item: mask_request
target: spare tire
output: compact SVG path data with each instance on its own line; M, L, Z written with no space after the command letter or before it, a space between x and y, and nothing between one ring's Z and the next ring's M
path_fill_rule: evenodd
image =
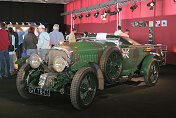
M102 55L101 59L100 60L100 67L102 71L103 72L105 77L105 81L110 84L114 84L117 83L122 70L122 57L121 53L118 48L114 47L109 47L111 48L106 48Z

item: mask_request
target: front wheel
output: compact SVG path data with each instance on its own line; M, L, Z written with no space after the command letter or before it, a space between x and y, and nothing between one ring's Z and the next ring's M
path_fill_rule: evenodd
M33 99L34 97L34 95L30 94L28 91L27 87L27 83L29 76L32 72L32 69L29 64L27 64L27 63L23 65L20 69L17 75L16 84L18 92L21 96L22 98L27 99Z
M153 86L158 82L159 72L159 65L156 59L152 59L152 61L151 61L146 73L146 75L144 75L144 80L146 85L149 86Z
M95 97L97 89L97 80L96 73L94 69L90 67L84 67L77 71L73 79L71 84L70 95L71 100L72 104L75 108L79 110L83 110L89 107L92 103Z

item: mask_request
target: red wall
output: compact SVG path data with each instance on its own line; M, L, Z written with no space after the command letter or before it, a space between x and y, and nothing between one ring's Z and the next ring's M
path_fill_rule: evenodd
M126 30L124 29L129 29L130 31L130 37L135 40L143 44L144 44L148 43L149 27L131 27L131 22L149 21L166 20L167 20L169 26L165 27L153 27L154 29L154 44L164 44L168 46L167 61L168 64L172 64L176 65L176 41L175 37L176 17L176 3L173 2L173 0L156 0L156 5L154 10L149 10L149 7L147 7L147 3L151 2L153 0L149 0L141 3L137 3L138 7L133 13L130 9L131 8L129 7L133 5L126 5L122 7L122 31ZM78 32L85 32L83 31L92 32L104 32L111 33L115 32L116 28L117 20L116 22L117 17L116 15L110 16L108 16L106 21L102 21L100 17L100 15L96 19L93 15L93 13L90 14L92 15L88 18L84 17L80 20L78 17L75 21L75 26L78 30ZM105 2L110 0L75 0L75 2L72 2L66 5L65 6L65 12L70 11L81 8L86 7L100 3ZM71 16L69 15L65 17L65 22L68 26L69 25L71 21ZM102 13L104 11L101 11L100 14ZM83 14L84 16L87 14ZM112 11L114 10L113 8Z

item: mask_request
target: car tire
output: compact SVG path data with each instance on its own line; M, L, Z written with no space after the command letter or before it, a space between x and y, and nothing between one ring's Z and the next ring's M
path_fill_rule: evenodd
M34 99L35 97L35 96L29 93L27 88L26 85L26 80L28 75L30 71L31 69L32 71L32 69L29 64L27 64L27 63L23 65L20 69L17 75L16 84L18 93L19 93L22 98L27 99Z
M83 110L89 107L92 103L96 95L97 87L97 80L96 73L94 69L90 67L84 67L82 68L76 72L76 73L73 78L71 85L70 92L70 96L71 102L73 106L74 107L79 110Z
M102 71L103 72L105 77L105 81L110 84L114 84L117 83L122 70L122 57L120 52L118 48L114 47L110 47L112 48L106 48L102 55L101 59L100 60L100 67Z
M144 76L144 81L146 85L150 87L156 85L157 81L158 83L159 71L159 65L156 59L154 58L153 58L149 65L148 69L144 69L148 72L144 72L146 73Z

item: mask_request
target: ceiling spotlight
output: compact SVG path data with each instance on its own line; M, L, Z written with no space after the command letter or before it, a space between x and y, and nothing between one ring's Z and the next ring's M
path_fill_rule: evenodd
M106 20L106 18L108 14L108 12L107 14L105 10L101 15L101 19L104 20Z
M94 14L95 18L97 18L99 14L99 12L95 13Z
M138 6L136 4L130 7L130 8L132 11L133 12Z
M110 13L111 12L109 8L106 12L105 10L105 13Z
M86 17L90 17L91 14L87 14Z
M152 2L148 3L147 6L150 7L150 10L154 10L153 9L155 5L155 2L152 0Z
M49 1L47 0L43 0L40 2L46 3Z
M79 17L78 15L79 19L82 19L83 15L81 14Z
M76 20L77 16L75 16L74 15L73 20Z
M114 15L120 12L121 10L122 12L122 8L117 8L119 9L115 8L115 11L109 13L110 15Z

